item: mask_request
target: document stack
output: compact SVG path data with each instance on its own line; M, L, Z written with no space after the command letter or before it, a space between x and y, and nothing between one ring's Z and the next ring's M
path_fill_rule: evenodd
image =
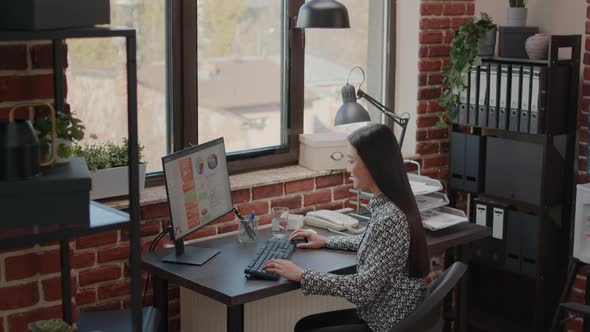
M446 206L449 204L449 200L445 193L441 192L443 187L439 180L417 174L408 173L409 182L417 203L422 218L422 222L425 229L434 230L443 229L461 223L469 221L465 213L461 210ZM361 208L368 208L361 200L369 200L374 196L370 193L354 189L349 190L356 194L357 199L351 203L357 207L357 213L361 213Z

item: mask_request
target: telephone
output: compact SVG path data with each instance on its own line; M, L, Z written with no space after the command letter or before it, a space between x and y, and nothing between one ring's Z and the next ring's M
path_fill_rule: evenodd
M333 231L339 232L344 231L350 231L353 233L358 233L357 227L359 223L359 221L353 217L349 216L345 214L329 210L319 210L317 211L311 211L307 213L304 220L307 225L323 228Z

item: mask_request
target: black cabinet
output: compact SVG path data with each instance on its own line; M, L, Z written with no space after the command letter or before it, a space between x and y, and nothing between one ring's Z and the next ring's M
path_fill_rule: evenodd
M563 182L563 177L566 166L565 156L561 154L557 147L552 144L546 147L541 143L536 143L496 137L488 137L486 155L485 193L495 197L510 199L536 205L545 205L557 203L562 199L564 189ZM543 174L544 170L551 179L543 182ZM547 172L550 168L551 172Z
M467 325L459 330L490 331L508 330L529 331L548 331L557 305L567 269L572 199L575 179L577 114L581 43L581 35L570 36L551 36L548 60L534 60L491 57L483 58L489 86L488 92L495 100L477 100L482 105L488 105L488 121L453 123L450 136L449 195L452 204L458 191L468 193L470 222L486 225L493 228L491 237L462 249L470 261L468 284ZM557 58L560 48L571 48L571 59ZM477 186L467 185L467 178L476 179ZM484 89L479 86L471 91L480 94ZM498 107L494 113L490 114L490 105ZM467 83L482 84L480 78ZM468 172L479 164L478 172ZM502 96L501 85L506 89ZM468 149L470 138L473 143Z

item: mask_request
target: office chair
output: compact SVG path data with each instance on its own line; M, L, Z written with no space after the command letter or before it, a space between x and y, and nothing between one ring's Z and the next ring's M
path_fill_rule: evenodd
M467 269L467 265L460 262L455 262L428 286L429 294L426 298L411 314L401 321L392 329L388 332L410 332L414 331L435 332L442 332L443 324L440 311L441 305L446 295L450 293L451 291L459 281Z

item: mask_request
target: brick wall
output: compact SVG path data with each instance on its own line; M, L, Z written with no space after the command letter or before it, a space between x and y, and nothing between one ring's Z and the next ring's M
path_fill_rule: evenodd
M0 118L7 118L7 109L17 103L24 102L39 101L52 102L54 93L53 87L52 64L52 49L51 44L44 42L32 42L28 43L4 43L0 44Z
M583 96L579 120L579 145L578 168L578 183L585 183L590 182L590 175L586 171L587 164L586 155L588 148L588 127L587 123L589 115L588 111L590 107L590 14L590 6L589 4L586 13L587 19L585 26L585 39L583 39L584 53L582 66L583 74L583 87L582 92ZM581 266L578 271L575 279L569 293L568 301L584 303L586 283L586 277L588 266ZM567 331L582 332L583 318L576 317L567 322Z
M441 110L436 100L442 94L442 69L450 64L450 48L455 30L463 23L474 15L475 5L473 0L452 1L442 0L422 0L420 5L419 40L420 47L419 52L419 79L416 142L416 151L420 158L424 175L443 180L445 184L448 176L448 157L449 145L448 140L449 128L439 128L434 126L438 119L435 113ZM461 196L457 198L458 207L463 207L464 201Z

